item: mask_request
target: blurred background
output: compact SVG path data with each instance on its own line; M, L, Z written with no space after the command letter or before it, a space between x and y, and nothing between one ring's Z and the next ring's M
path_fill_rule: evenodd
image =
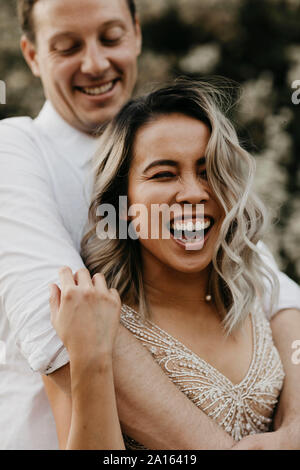
M179 75L188 75L195 78L207 75L222 75L241 84L242 95L232 116L237 126L242 143L256 157L257 165L256 188L269 208L273 223L266 241L282 270L299 283L300 277L300 106L292 103L293 82L300 79L300 0L137 0L144 36L144 48L140 63L140 72L137 93L147 89L152 82L158 83ZM6 105L0 105L0 119L18 115L36 116L45 100L38 80L32 77L19 51L19 31L14 0L0 0L0 79L5 81L7 89Z

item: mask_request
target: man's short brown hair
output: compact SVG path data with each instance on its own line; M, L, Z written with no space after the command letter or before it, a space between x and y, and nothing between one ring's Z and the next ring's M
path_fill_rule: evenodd
M35 30L33 18L33 10L34 6L39 0L18 0L18 15L21 27L23 32L28 38L31 42L35 42ZM126 0L133 20L135 20L136 14L136 9L135 0Z

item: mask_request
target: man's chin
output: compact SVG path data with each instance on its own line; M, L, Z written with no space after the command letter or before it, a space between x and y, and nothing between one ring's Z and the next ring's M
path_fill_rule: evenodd
M99 112L94 114L94 116L89 115L84 117L83 112L80 116L79 114L80 121L77 121L77 123L73 123L73 126L82 132L89 134L98 134L101 127L112 119L107 113L103 113L99 114Z

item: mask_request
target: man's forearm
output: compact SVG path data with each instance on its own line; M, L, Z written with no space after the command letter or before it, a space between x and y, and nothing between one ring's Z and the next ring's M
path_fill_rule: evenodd
M291 347L295 340L300 340L300 310L284 310L280 312L271 320L271 324L274 342L279 352L284 368L286 375L283 388L274 421L274 426L275 430L281 427L285 427L294 423L299 430L300 435L300 409L299 405L300 389L300 364L293 363L292 356L294 351Z
M300 385L300 364L294 364L292 358L293 352L292 345L295 340L300 340L300 310L290 310L283 310L273 317L271 321L274 342L278 350L285 370L286 376L273 424L274 428L274 432L265 433L256 435L249 436L237 444L233 450L300 450L300 411L299 407Z

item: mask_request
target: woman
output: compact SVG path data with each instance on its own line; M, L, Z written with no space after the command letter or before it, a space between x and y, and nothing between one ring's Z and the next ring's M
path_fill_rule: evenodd
M272 281L272 274L262 262L257 245L266 228L264 208L252 191L254 160L240 146L234 129L222 110L222 94L208 83L180 80L173 84L129 103L106 129L100 140L93 199L90 210L91 227L82 244L82 254L89 271L81 271L73 278L71 271L66 268L61 271L61 289L53 285L52 306L53 323L70 353L72 393L72 422L68 440L68 448L124 448L114 392L112 365L113 344L119 319L148 349L174 383L196 404L237 441L250 434L267 431L270 427L273 411L283 384L284 372L260 303L266 282ZM103 234L103 210L110 205L117 212L116 227L109 227L110 239ZM123 239L110 235L118 232L127 220L129 237ZM127 196L130 210L119 207L119 196ZM153 218L152 208L159 206L164 208L163 217ZM125 436L126 447L131 448L142 447ZM84 389L87 379L90 387Z

